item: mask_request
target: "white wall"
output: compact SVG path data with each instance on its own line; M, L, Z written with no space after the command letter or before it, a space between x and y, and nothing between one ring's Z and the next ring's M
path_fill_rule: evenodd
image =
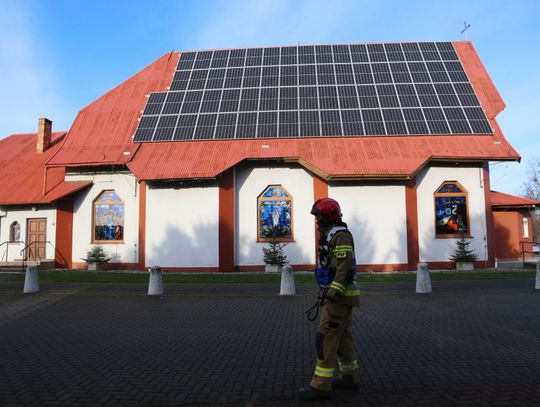
M420 258L420 262L437 261L449 261L449 256L454 252L457 238L435 238L435 208L433 195L439 186L445 181L458 181L468 192L469 219L471 231L472 242L469 248L475 250L481 260L487 259L487 251L485 205L485 198L483 184L482 168L466 168L454 167L450 168L436 167L430 167L422 170L417 177L417 195L418 215Z
M407 263L407 238L406 217L405 186L379 185L357 185L341 183L329 183L329 196L339 202L343 215L343 221L347 223L355 241L355 251L357 264L400 264Z
M55 257L55 251L54 246L56 242L56 209L54 205L42 205L36 204L29 206L7 206L2 209L7 214L0 219L0 243L9 241L10 225L15 221L19 223L20 227L20 239L23 243L8 243L0 246L0 261L12 261L18 259L22 259L21 250L25 247L27 239L27 219L38 218L47 218L46 235L46 239L52 244L46 244L46 258L52 261ZM33 206L36 210L32 210Z
M163 267L217 267L219 263L219 188L217 182L202 185L163 188L163 184L149 184L147 192L146 221L146 266L159 265ZM235 171L235 265L262 265L262 249L266 243L257 243L257 197L270 184L281 184L293 197L294 242L288 243L285 250L291 264L312 264L315 260L314 221L309 212L313 203L313 179L311 173L299 166L292 164L288 166L238 166ZM357 264L407 264L407 244L405 187L397 185L361 185L349 183L329 183L329 196L338 200L355 239ZM435 239L433 194L443 181L458 180L469 192L469 215L473 240L472 246L483 260L486 256L485 202L481 168L433 168L423 169L417 177L417 185L420 261L447 261L455 246L455 239ZM91 246L93 201L103 190L112 189L125 201L125 231L123 244L102 244L106 251L114 257L113 262L138 263L139 187L132 174L67 175L66 180L91 180L95 185L75 195L73 233L73 261L79 263ZM55 242L56 213L52 208L50 214L41 209L36 213L28 209L20 212L21 236L25 236L26 217L48 217L48 240ZM10 211L7 216L1 219L0 242L8 240L9 225L14 219Z
M278 166L274 167L237 167L235 173L236 226L235 237L235 264L240 265L262 265L262 249L266 243L257 243L257 198L269 184L280 184L290 193L293 199L293 226L294 242L286 243L285 252L291 264L313 264L315 260L314 220L310 212L313 202L313 176L303 168L296 166L285 167Z
M72 258L73 262L82 262L88 250L93 246L92 241L93 233L92 229L93 207L94 200L105 190L115 190L116 194L124 201L124 243L101 243L102 248L112 257L111 263L138 263L138 238L139 216L139 186L134 176L128 173L109 173L107 174L70 174L66 175L66 181L76 181L89 180L93 182L92 186L78 193L74 197L73 232L73 253Z
M158 184L149 184L147 191L146 224L146 262L148 266L157 265L164 267L218 267L219 205L219 188L216 181L205 186L172 188L160 188Z

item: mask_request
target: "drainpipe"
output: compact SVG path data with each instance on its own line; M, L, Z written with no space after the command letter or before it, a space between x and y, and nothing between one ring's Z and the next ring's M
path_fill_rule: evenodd
M7 216L7 212L3 210L0 209L0 232L2 229L2 218ZM1 239L0 238L0 243L2 243ZM0 260L1 262L1 257ZM7 258L6 259L7 261Z

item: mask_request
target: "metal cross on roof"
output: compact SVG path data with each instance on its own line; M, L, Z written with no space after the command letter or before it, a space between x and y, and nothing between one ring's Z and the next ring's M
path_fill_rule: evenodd
M465 38L466 36L466 32L470 27L471 26L469 23L468 25L466 21L464 23L464 27L462 31L461 29L461 34L464 34Z

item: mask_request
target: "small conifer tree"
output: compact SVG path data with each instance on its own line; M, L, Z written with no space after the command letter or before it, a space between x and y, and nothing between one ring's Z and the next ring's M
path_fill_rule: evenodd
M86 258L81 259L88 263L92 263L103 264L109 262L111 259L106 253L103 248L103 247L99 245L94 245L96 246L92 246L92 248L87 251Z
M456 247L453 254L448 258L452 261L459 262L472 262L477 261L478 257L474 250L469 248L471 242L466 240L463 235L456 243Z
M263 259L264 263L282 266L287 263L287 257L284 251L285 244L278 240L275 233L272 233L267 245L267 247L263 247Z

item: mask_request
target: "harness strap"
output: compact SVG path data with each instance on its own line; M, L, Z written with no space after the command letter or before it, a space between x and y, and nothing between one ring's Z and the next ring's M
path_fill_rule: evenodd
M348 229L346 227L342 226L335 226L328 232L327 237L326 246L328 246L330 242L337 232L342 231L348 231Z

